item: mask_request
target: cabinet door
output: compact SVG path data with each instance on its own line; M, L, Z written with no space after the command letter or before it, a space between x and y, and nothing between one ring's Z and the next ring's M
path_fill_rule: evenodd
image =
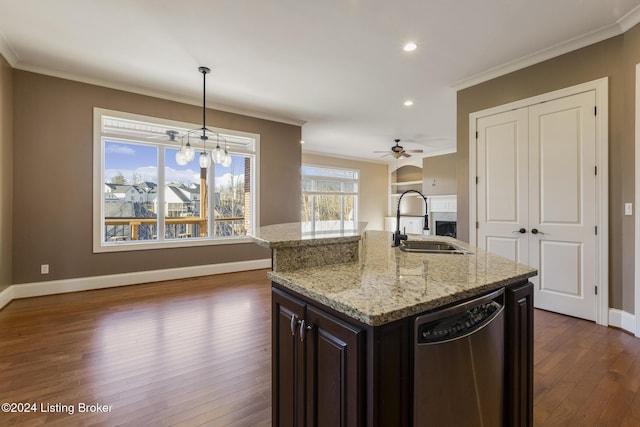
M505 374L506 384L505 391L506 425L524 427L533 426L533 287L531 283L527 283L505 289L507 322L506 326L506 370Z
M401 232L405 232L409 234L422 234L422 229L424 221L422 217L404 217L404 216L400 218L400 228Z
M305 305L300 301L284 294L276 289L272 289L272 403L273 425L283 427L304 425L304 347L300 344L299 335L299 323L304 317Z
M363 365L361 352L363 348L360 341L364 335L363 331L313 307L307 306L305 332L304 338L307 354L306 386L307 392L307 426L359 426L364 424L363 400L364 392L360 389L364 379L361 369Z

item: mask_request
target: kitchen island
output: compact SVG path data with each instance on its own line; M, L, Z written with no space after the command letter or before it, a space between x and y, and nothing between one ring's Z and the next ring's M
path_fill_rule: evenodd
M430 240L446 241L468 250L469 254L440 254L412 253L391 247L390 233L358 229L343 236L351 247L349 257L325 257L331 246L340 242L341 235L326 239L299 235L299 239L285 239L287 248L302 247L305 259L320 255L312 261L288 264L274 264L277 268L268 274L273 283L273 425L291 425L398 426L427 425L425 420L414 419L417 412L413 398L418 382L415 378L415 320L421 316L497 291L504 306L504 331L503 377L495 379L504 383L502 410L497 419L500 424L509 426L530 425L532 418L532 289L527 279L537 274L533 269L446 237L409 236L410 240ZM265 227L259 244L268 245L269 230ZM300 224L279 225L280 230L300 228ZM283 242L274 242L274 251Z

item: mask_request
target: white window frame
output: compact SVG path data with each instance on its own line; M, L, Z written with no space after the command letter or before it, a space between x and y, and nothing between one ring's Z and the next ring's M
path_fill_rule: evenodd
M208 211L210 215L208 237L203 237L180 239L164 239L164 233L158 232L158 240L131 240L108 242L104 241L105 230L104 213L104 144L105 140L129 142L134 143L144 142L146 144L152 143L158 146L159 152L158 177L158 204L164 210L164 147L180 148L179 143L171 143L167 140L142 141L132 138L103 134L102 129L103 118L110 117L118 119L131 120L182 129L197 129L200 125L94 107L93 180L93 252L97 253L172 248L205 246L244 243L252 243L251 235L259 226L259 164L260 134L211 127L207 128L224 136L254 139L254 149L250 151L229 150L230 154L251 157L251 227L246 236L222 237L215 237L212 232L215 220L213 219L214 195L214 178L212 173L207 174L209 192L208 196ZM164 230L164 215L158 214L157 219L157 230ZM202 147L192 139L191 144L197 149ZM207 145L207 151L215 147Z
M355 183L358 191L354 192L349 192L345 191L335 192L317 191L314 189L310 191L305 190L303 185L301 189L302 195L322 195L337 196L335 195L347 196L351 195L354 196L354 207L353 222L357 228L359 212L360 171L358 169L350 168L331 167L322 165L312 164L303 164L301 168L301 185L305 179L320 180L326 180L337 181L343 183ZM303 173L305 167L319 168L320 169L353 172L357 173L358 178L356 179L341 178L322 175L307 175ZM344 209L342 204L344 199L341 197L341 210L340 229L344 231ZM312 215L311 222L311 231L316 231L315 221L316 221L315 215ZM313 213L315 210L312 203L311 209Z

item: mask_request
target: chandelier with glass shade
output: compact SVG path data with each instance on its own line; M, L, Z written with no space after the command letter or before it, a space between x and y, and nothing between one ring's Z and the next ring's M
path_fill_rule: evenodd
M211 162L222 165L224 167L230 166L232 161L231 156L227 151L226 140L217 132L211 130L206 127L206 76L211 70L207 67L199 67L198 70L203 76L203 86L202 127L190 130L185 134L181 135L176 131L166 131L170 141L176 141L179 137L181 141L181 148L176 154L176 164L183 166L195 159L196 150L192 147L190 142L191 138L199 138L202 142L202 150L199 156L199 163L200 167L205 169L211 166ZM206 150L206 142L210 139L215 139L217 145L210 154ZM221 139L224 144L224 149L220 145Z

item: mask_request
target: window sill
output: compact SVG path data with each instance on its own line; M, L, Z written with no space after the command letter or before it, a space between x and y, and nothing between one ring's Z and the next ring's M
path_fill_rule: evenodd
M183 239L159 242L155 241L133 241L129 240L121 241L117 241L112 243L94 242L93 249L93 253L125 252L127 251L148 250L178 248L198 247L205 246L214 246L232 244L240 244L253 243L253 240L248 236L243 236L239 237L210 239L201 239L197 238L191 239Z

